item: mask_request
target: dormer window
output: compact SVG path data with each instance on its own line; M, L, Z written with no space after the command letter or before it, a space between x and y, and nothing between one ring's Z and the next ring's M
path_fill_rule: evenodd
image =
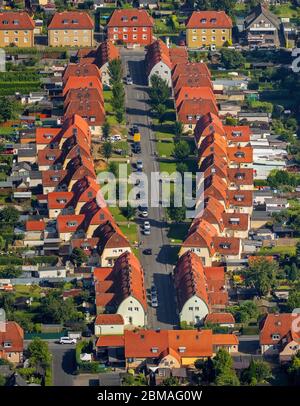
M229 221L230 224L235 225L239 225L240 223L240 219L238 218L230 218Z
M3 343L3 347L5 348L9 348L13 346L12 345L11 341L6 341Z
M152 353L158 353L158 347L152 347L151 350Z
M13 25L19 25L19 20L13 20Z
M9 23L9 21L7 20L3 20L2 22L4 25L8 25Z
M44 134L44 138L47 139L51 139L52 137L52 135L50 134Z
M231 245L230 243L221 243L220 246L220 248L225 249L229 249Z
M56 176L52 176L51 179L52 181L57 182L60 180L60 177Z
M235 157L238 158L244 158L245 157L245 153L241 151L239 151L235 153Z
M78 24L78 20L77 19L73 19L72 22L72 24Z
M203 24L206 23L207 20L204 18L203 18L199 21Z
M129 19L125 16L124 15L121 19L123 22L127 22L128 20Z
M69 221L68 223L67 221L67 226L70 227L74 227L78 225L77 221Z
M57 202L60 204L64 204L68 201L66 199L60 198L62 199L57 199Z
M242 195L236 195L234 196L235 200L240 202L244 200L244 196Z
M232 134L233 137L241 137L242 133L241 131L233 131Z
M186 347L178 347L178 351L181 353L184 353L186 351Z
M131 21L137 21L138 17L137 19L137 16L133 16L131 19Z
M236 179L237 179L241 180L245 178L245 174L243 173L238 173L235 175Z
M280 335L277 333L273 334L272 335L272 340L280 340Z
M53 161L57 158L55 156L51 155L49 156L47 156L47 160L52 161Z
M215 24L217 20L215 19L217 18L211 18L210 21L212 24Z

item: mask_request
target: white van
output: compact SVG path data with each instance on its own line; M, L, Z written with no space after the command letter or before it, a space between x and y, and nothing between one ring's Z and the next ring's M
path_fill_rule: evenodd
M60 344L75 344L77 343L77 339L75 338L65 337L61 337L59 341Z

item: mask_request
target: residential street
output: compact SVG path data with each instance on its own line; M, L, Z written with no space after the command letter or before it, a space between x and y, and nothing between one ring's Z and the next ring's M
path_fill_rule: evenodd
M164 209L161 207L151 208L149 203L149 219L151 226L151 235L146 236L141 233L141 227L139 230L139 241L143 241L140 250L140 257L145 273L146 288L149 289L154 282L158 292L158 301L159 305L156 310L149 306L148 311L148 327L165 329L172 328L178 323L176 314L175 295L172 281L169 275L173 268L169 261L171 254L171 249L169 240L167 236L167 231L164 227ZM126 85L126 100L128 129L134 124L138 125L141 135L141 145L142 153L138 155L133 155L132 162L141 159L143 163L144 171L150 180L151 172L159 171L159 167L158 163L155 159L155 146L154 135L151 129L151 121L149 110L147 88L144 59L145 55L143 50L130 50L122 49L121 53L124 67L125 74L130 73L133 80L133 85ZM142 251L146 248L152 248L152 255L144 255ZM137 215L137 222L142 225L143 219Z

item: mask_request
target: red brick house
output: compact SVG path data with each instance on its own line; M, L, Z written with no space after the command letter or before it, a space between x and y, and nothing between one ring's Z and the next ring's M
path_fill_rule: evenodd
M153 27L154 23L152 18L145 10L129 9L115 10L112 15L107 25L107 29L108 39L115 43L119 41L126 44L139 45L143 46L150 45L153 41Z

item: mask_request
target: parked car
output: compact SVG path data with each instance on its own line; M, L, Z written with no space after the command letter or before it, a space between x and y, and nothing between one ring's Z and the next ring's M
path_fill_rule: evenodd
M133 125L131 131L132 135L137 134L135 133L139 133L139 129L137 125Z
M150 235L151 234L151 230L149 229L144 229L143 232L144 235Z
M138 143L134 143L133 148L133 152L137 154L141 153L141 145L139 141Z
M136 163L136 167L138 171L142 171L143 169L143 162L140 160L139 159Z
M65 337L61 337L59 341L60 344L75 344L77 343L77 339L75 338Z
M133 83L133 81L130 75L129 74L127 75L125 80L127 85L132 85Z
M157 296L157 290L155 285L152 285L150 289L151 295L154 294Z
M158 306L158 302L157 298L153 297L152 299L151 297L151 305L153 308L157 308Z
M144 226L144 230L150 230L151 226L149 221L144 221L143 228Z
M142 211L141 212L141 216L145 218L146 217L148 217L148 213L149 214L147 209L146 209Z
M152 255L152 249L150 248L146 249L143 251L144 256L145 255Z
M117 134L115 135L111 135L110 137L110 141L113 142L121 141L122 139L121 135Z

